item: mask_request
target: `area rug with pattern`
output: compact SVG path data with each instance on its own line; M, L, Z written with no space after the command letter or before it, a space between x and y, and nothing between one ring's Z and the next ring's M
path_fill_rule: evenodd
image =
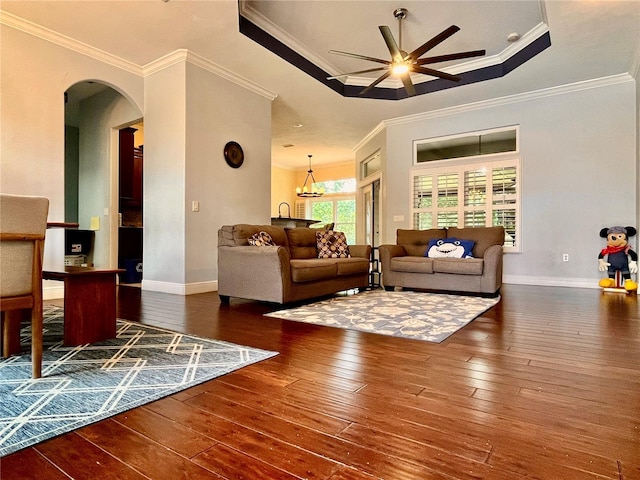
M264 315L288 320L360 331L440 343L499 302L501 297L489 298L457 295L425 293L405 291L401 292L390 292L379 290L374 290L353 294L336 296L329 299L294 308L276 311Z
M23 355L10 357L0 362L0 457L42 441L128 410L273 356L277 353L174 332L123 320L117 320L117 337L104 342L68 348L62 345L63 310L58 307L45 307L43 369L42 378L35 380L31 379L30 345L23 344ZM29 342L30 334L25 327L23 340Z

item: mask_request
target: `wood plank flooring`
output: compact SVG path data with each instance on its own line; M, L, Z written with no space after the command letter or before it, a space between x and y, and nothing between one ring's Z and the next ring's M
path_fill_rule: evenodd
M0 478L5 479L328 479L332 480L423 479L569 480L594 479L640 480L640 315L637 295L604 294L597 290L505 285L500 303L441 344L436 344L302 324L262 316L278 306L232 299L230 306L220 304L215 292L185 297L119 287L118 317L188 333L276 351L279 355L201 385L21 451L0 460Z

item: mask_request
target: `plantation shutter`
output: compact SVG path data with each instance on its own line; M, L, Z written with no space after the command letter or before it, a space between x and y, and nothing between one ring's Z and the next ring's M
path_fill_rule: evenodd
M519 157L504 160L472 163L449 167L416 167L412 173L412 187L411 209L414 229L422 229L452 227L463 227L467 228L491 226L503 226L505 230L505 250L518 251L518 233L519 203L518 180Z

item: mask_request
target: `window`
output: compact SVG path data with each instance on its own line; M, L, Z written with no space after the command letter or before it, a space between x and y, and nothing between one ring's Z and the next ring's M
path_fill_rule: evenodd
M310 214L307 218L319 220L324 224L331 223L335 223L334 230L344 232L349 244L355 244L356 236L356 213L355 195L356 183L355 178L350 179L322 182L318 182L318 186L325 189L325 194L321 197L315 198L308 200L308 206Z
M451 227L464 227L505 226L505 251L520 251L519 220L519 181L520 161L518 157L497 160L477 159L474 163L442 165L444 162L436 162L427 167L423 166L415 168L412 173L412 207L413 228L420 229Z
M448 159L488 155L507 152L518 152L517 138L518 128L513 126L478 132L466 133L416 142L416 149L415 164Z
M376 152L376 153L369 157L361 163L361 178L363 179L381 170L381 156L380 152Z

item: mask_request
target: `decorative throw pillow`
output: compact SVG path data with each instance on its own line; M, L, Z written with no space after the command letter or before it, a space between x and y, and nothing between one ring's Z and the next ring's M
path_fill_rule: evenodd
M327 231L320 231L316 232L316 239L318 254L318 258L349 258L350 256L349 249L346 240L346 235L342 232L336 232L331 230Z
M468 240L462 240L454 238L446 238L444 239L434 239L430 240L424 256L432 258L472 258L472 250L475 242Z
M274 246L276 245L271 236L267 232L261 231L253 235L247 239L249 244L253 246Z

